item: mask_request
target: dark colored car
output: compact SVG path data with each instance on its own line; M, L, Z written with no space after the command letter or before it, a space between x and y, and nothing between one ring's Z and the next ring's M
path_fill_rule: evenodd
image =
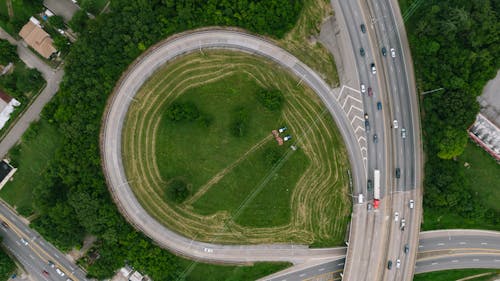
M365 120L365 126L366 132L369 132L370 130L370 125L368 120Z
M373 185L372 180L368 179L367 183L367 187L368 191L371 191L373 187Z
M395 173L396 178L400 178L400 168L396 168Z
M366 26L363 24L360 25L360 26L362 33L366 33Z
M389 260L387 266L387 267L389 270L392 269L392 262L393 261Z
M377 134L374 134L373 137L373 141L374 143L378 143L378 138Z
M377 108L378 110L382 110L382 106L381 102L377 102Z
M368 87L368 96L373 96L373 91L371 87Z
M409 245L407 244L405 244L404 249L404 253L407 254L409 253Z
M360 48L360 54L361 56L365 56L365 52L364 48Z
M385 47L382 47L381 51L383 56L385 57L387 55L387 51Z
M45 270L42 270L42 274L47 277L49 277L49 273Z

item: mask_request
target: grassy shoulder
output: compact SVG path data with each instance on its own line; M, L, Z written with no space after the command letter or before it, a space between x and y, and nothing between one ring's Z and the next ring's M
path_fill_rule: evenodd
M56 150L60 143L56 128L43 119L40 122L32 124L22 137L22 142L18 145L9 151L8 157L10 158L13 164L18 170L11 181L6 184L0 192L0 196L12 206L21 214L26 216L32 213L33 209L32 204L32 188L40 182L46 169Z
M416 274L414 277L413 281L454 281L463 278L478 276L467 280L474 281L491 281L498 277L498 274L500 274L500 270L496 269L455 269L453 270L439 271L435 272Z
M297 83L288 73L271 62L255 56L231 52L212 51L187 56L170 63L152 77L136 96L137 102L131 106L124 130L123 157L126 171L135 194L149 212L168 227L194 239L224 243L260 243L287 242L330 246L342 243L350 212L346 171L348 162L344 146L332 119L314 92ZM211 121L208 126L193 121L172 122L165 118L165 113L173 102L192 104ZM256 94L264 89L276 89L282 92L285 100L282 111L269 111L257 102ZM183 203L173 203L165 199L165 187L176 178L187 182L190 195ZM236 137L232 132L235 116L242 108L246 112L245 135ZM294 138L280 148L270 132L284 125L288 128L282 136L289 134ZM293 151L289 144L294 144L299 148Z
M500 207L497 203L500 198L500 190L494 187L500 186L500 178L493 175L500 175L500 165L496 163L492 157L481 148L471 141L469 141L463 154L457 160L457 166L465 176L465 180L463 184L463 190L470 191L473 197L469 200L478 201L481 205L500 213ZM500 225L494 223L487 217L476 216L464 217L458 214L452 209L447 209L425 208L424 213L424 222L422 226L423 230L458 228L472 228L483 229L500 230ZM465 204L468 202L461 202L458 204Z
M231 281L235 280L242 281L249 281L254 280L284 269L292 265L291 264L285 263L257 263L252 266L228 266L199 263L195 263L185 260L181 267L184 268L183 276L182 280L189 281Z
M279 45L290 52L315 71L331 86L338 86L339 82L338 74L333 56L322 44L318 42L315 38L319 37L320 27L325 18L332 15L333 13L330 1L326 0L303 0L303 7L296 24L292 30L285 35L286 36L278 41Z

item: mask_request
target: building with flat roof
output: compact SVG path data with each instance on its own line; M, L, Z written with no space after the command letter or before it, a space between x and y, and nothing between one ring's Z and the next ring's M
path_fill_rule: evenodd
M470 137L493 157L498 161L500 161L500 128L498 127L481 113L479 113L476 118L476 121L470 127L468 131Z
M39 21L33 17L31 17L27 24L24 25L19 34L30 47L31 47L42 56L47 59L53 54L57 51L53 45L53 41L49 34L42 29Z
M14 107L16 107L20 105L18 101L7 94L0 89L0 129L2 129L3 128L5 124L10 118L11 113L14 111Z

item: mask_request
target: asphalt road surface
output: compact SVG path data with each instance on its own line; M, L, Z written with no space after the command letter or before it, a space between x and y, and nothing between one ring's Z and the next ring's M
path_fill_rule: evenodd
M199 260L232 263L243 263L257 261L288 261L294 263L300 263L313 260L331 259L345 254L345 249L341 248L319 249L310 249L305 245L219 245L194 241L180 235L168 229L153 218L144 210L135 197L127 181L121 158L121 137L123 124L128 108L140 86L161 66L166 62L186 53L200 51L206 48L221 48L242 51L269 58L296 75L302 82L314 90L323 101L333 117L345 141L352 166L353 181L356 186L365 181L363 164L355 160L361 158L360 147L354 135L353 128L345 113L339 106L337 93L333 91L317 74L286 51L261 38L237 31L221 30L204 30L195 32L183 34L159 43L139 59L121 79L108 105L102 131L101 148L104 170L109 188L121 212L134 226L163 247L182 255Z
M0 226L0 234L3 238L3 245L21 264L32 280L44 281L48 280L55 281L66 281L69 277L72 280L86 281L85 274L80 268L66 258L65 255L43 239L38 233L31 229L4 203L0 200L0 219L3 223ZM66 276L61 276L55 271L58 267ZM48 265L49 260L53 263L54 267ZM47 275L43 275L43 271L47 271Z

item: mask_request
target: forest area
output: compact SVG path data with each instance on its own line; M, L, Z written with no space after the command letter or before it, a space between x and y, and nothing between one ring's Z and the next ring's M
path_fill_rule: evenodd
M44 237L62 249L68 249L80 245L87 234L98 236L98 240L91 251L99 254L98 260L82 259L79 263L88 269L89 276L101 279L109 277L117 269L127 264L148 275L154 280L182 280L184 274L180 259L156 246L147 238L133 229L123 218L110 198L102 171L99 148L99 135L102 116L107 99L119 77L129 64L151 45L175 33L198 27L211 25L243 27L253 32L279 38L293 27L301 10L302 1L288 0L258 1L254 0L199 0L177 1L169 0L138 1L112 0L109 11L91 20L84 16L73 19L70 25L77 27L80 37L72 47L66 59L65 74L60 90L56 97L42 112L42 119L57 126L62 144L51 161L43 180L33 189L33 205L38 218L31 223Z
M425 1L407 23L408 32L415 69L419 93L436 89L438 91L420 96L424 148L426 155L424 190L424 210L435 213L452 211L463 218L498 226L500 222L500 212L487 207L472 190L464 188L467 182L474 179L466 178L460 163L454 160L463 153L468 141L467 129L474 121L479 109L479 105L475 98L480 94L487 81L493 78L500 67L500 18L500 0L490 0L467 1L463 0L442 0L440 1Z

